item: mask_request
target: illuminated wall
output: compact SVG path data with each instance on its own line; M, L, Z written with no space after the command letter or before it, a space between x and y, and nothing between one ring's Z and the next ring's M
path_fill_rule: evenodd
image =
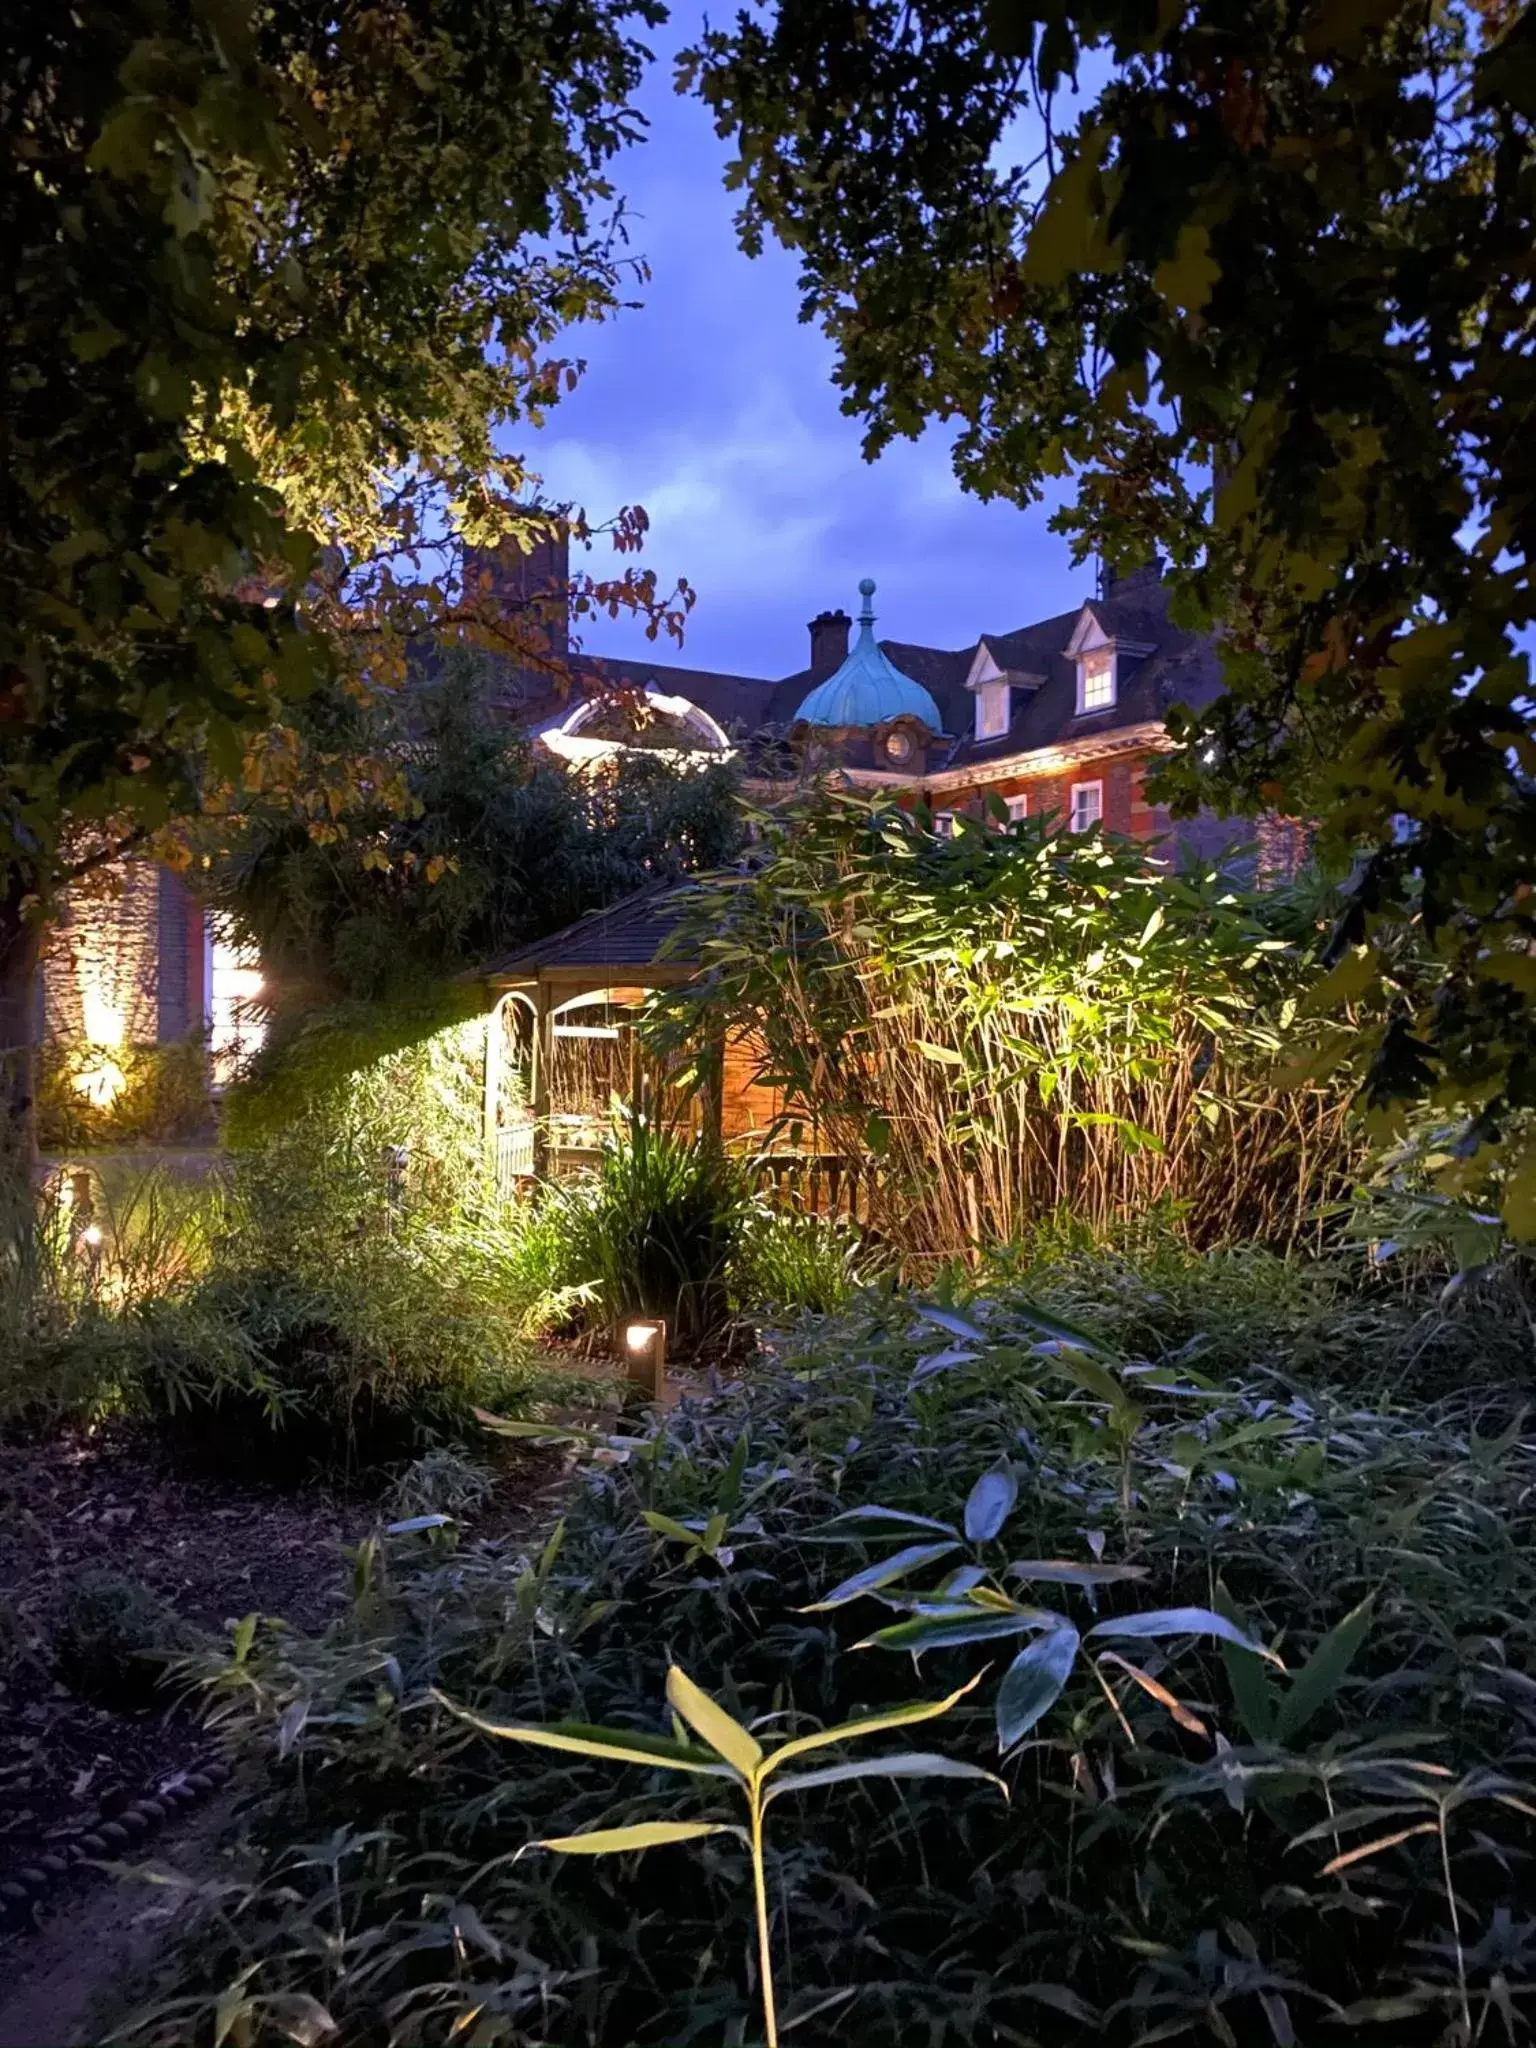
M175 873L144 863L125 863L102 891L75 899L51 935L43 966L38 1034L42 1040L99 1054L84 1064L78 1086L103 1107L123 1081L114 1051L176 1043L206 1033L215 1088L225 1084L262 1039L259 962L213 930L207 915Z

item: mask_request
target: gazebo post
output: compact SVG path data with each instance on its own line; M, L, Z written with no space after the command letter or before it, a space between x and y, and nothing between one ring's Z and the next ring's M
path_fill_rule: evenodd
M723 1123L726 1037L723 1023L710 1023L703 1056L702 1123L703 1134L709 1144L719 1150L723 1144Z
M508 997L503 992L493 1003L485 1018L484 1081L482 1121L484 1166L488 1176L494 1177L496 1170L497 1119L503 1068L503 1013Z
M532 1046L532 1099L534 1170L537 1177L547 1177L554 1161L549 1136L550 1095L553 1045L553 1009L550 985L541 974L535 986Z

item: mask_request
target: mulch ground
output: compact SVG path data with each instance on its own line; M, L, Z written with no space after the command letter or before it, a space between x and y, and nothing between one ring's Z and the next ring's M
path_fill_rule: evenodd
M34 1861L44 1843L59 1851L206 1754L210 1743L187 1705L127 1711L75 1696L56 1674L53 1645L65 1596L82 1571L106 1569L140 1583L213 1637L228 1640L229 1625L251 1611L278 1616L307 1632L323 1627L346 1603L350 1582L340 1554L380 1520L380 1492L336 1492L319 1486L280 1492L178 1470L150 1429L109 1424L90 1431L64 1429L43 1439L0 1439L0 1880ZM501 1481L466 1535L516 1537L551 1518L568 1468L559 1451L506 1444L488 1452Z
M190 1712L173 1708L124 1713L77 1697L54 1676L53 1635L68 1589L84 1570L109 1570L147 1586L186 1619L215 1636L227 1635L227 1623L252 1610L281 1615L305 1629L322 1626L344 1600L338 1546L366 1530L376 1514L371 1503L318 1489L284 1494L179 1475L148 1430L109 1426L88 1433L66 1430L43 1440L0 1442L0 1874L33 1861L44 1837L82 1833L208 1748Z

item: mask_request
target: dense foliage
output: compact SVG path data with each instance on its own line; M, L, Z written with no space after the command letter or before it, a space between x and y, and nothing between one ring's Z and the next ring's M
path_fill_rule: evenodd
M868 1780L806 1788L776 1805L768 1852L773 1957L785 2037L881 2044L1173 2039L1283 2043L1327 2033L1381 2043L1509 2038L1536 1987L1526 1896L1533 1820L1531 1450L1501 1379L1529 1369L1528 1300L1508 1273L1442 1309L1343 1269L1297 1271L1259 1253L1200 1260L1168 1247L1140 1262L1087 1253L928 1309L897 1298L804 1326L734 1390L681 1408L655 1438L600 1436L566 1519L540 1548L413 1533L370 1548L351 1617L320 1642L249 1622L214 1679L225 1723L276 1754L257 1824L264 1860L134 2039L197 2040L215 2000L262 2042L295 2022L395 2044L477 2030L485 2041L636 2048L760 2040L746 1858L729 1831L637 1856L552 1858L519 1850L596 1826L733 1820L730 1785L508 1744L469 1729L428 1695L512 1724L607 1723L666 1754L663 1679L675 1664L772 1743L986 1675L924 1743L1005 1776L1011 1805L985 1783ZM1001 1667L1072 1623L1082 1643L1022 1734L998 1738ZM866 1641L883 1623L929 1639L920 1662ZM878 1766L900 1735L851 1753ZM948 1574L940 1601L907 1592Z
M397 1001L465 968L483 965L647 883L728 861L741 839L732 770L722 764L687 773L650 754L626 752L600 777L575 776L546 759L495 710L499 666L488 656L457 648L408 690L383 701L324 703L296 725L296 759L275 793L252 792L206 829L216 849L210 895L258 950L279 1004L292 1008L341 999ZM359 791L335 812L343 830L317 838L312 828L313 792L327 788L329 763L348 751L401 762L404 804Z
M538 1371L523 1334L526 1290L509 1235L483 1184L478 1105L478 1022L416 1031L391 1047L373 1035L371 1060L325 1068L323 1043L308 1068L301 1104L254 1087L238 1107L237 1132L246 1141L211 1179L190 1181L104 1170L53 1182L30 1232L9 1215L0 1236L0 1420L129 1413L154 1417L188 1452L241 1471L257 1446L265 1477L304 1478L315 1466L353 1469L401 1456L431 1437L464 1433L476 1402L519 1401Z
M132 5L15 0L0 22L0 205L4 221L5 491L0 529L0 1038L8 1049L30 1044L32 977L42 925L78 874L195 811L211 784L239 782L251 743L330 677L397 678L410 634L426 629L490 631L526 658L549 653L536 622L464 585L464 544L547 530L524 510L529 478L498 442L509 424L534 425L576 373L553 349L572 325L616 310L625 271L606 166L637 126L628 104L644 53L629 31L658 17L649 0L455 0L314 8L299 0L138 0ZM648 576L600 585L578 578L577 612L604 597L674 619ZM30 1081L21 1059L7 1100L24 1129ZM638 543L641 515L619 520L617 539Z
M1196 1243L1298 1239L1355 1162L1344 1087L1278 1082L1272 1070L1320 933L1304 900L1246 894L1216 870L1171 874L1140 847L1106 837L1059 834L1045 821L963 823L953 840L934 837L921 816L826 790L759 820L759 856L745 871L701 879L689 893L688 936L704 972L664 1000L650 1027L664 1045L707 1045L711 1031L738 1029L761 1048L764 1076L785 1092L786 1116L832 1153L875 1157L874 1219L887 1242L917 1261L1013 1241L1059 1208L1100 1230L1166 1205Z
M1536 1066L1532 1057L1536 755L1529 660L1536 481L1532 288L1536 246L1536 12L1516 5L1337 0L1235 8L1214 0L1158 9L1134 0L1067 8L1026 0L785 0L706 35L683 69L734 141L744 246L775 233L800 258L804 313L832 335L846 408L867 420L869 452L936 419L953 423L962 483L1026 503L1069 474L1079 487L1060 523L1115 564L1168 555L1181 619L1218 629L1228 694L1202 713L1174 712L1181 751L1155 785L1183 813L1202 800L1311 818L1330 862L1365 858L1335 940L1331 1000L1383 992L1367 1040L1369 1097L1381 1107L1427 1099L1451 1134L1429 1149L1453 1187L1493 1173L1517 1228L1536 1236ZM1431 1000L1392 974L1397 935L1417 921L1447 969ZM1210 462L1220 475L1212 509L1192 478Z

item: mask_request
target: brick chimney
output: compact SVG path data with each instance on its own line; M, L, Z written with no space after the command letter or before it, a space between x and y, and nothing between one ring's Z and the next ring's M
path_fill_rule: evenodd
M532 619L547 637L548 652L560 658L569 653L568 534L562 526L552 538L538 540L524 553L513 540L504 541L497 550L466 549L466 578L489 572L492 598Z
M810 644L810 671L816 677L830 676L848 656L851 621L848 615L840 609L836 611L823 611L809 622Z

